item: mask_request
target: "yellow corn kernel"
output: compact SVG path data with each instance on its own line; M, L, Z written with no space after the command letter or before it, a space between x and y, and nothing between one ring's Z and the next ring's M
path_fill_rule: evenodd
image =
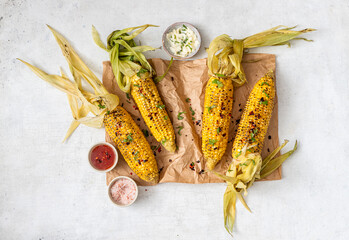
M173 152L176 150L175 135L173 127L170 119L154 82L151 78L146 78L144 79L140 78L135 74L131 79L131 94L133 97L145 122L155 139L163 145L168 151Z
M156 160L148 142L139 128L125 109L120 106L118 106L115 111L105 115L104 120L105 128L109 136L113 139L128 165L140 178L148 182L154 183L158 183L159 179L159 174Z
M205 92L205 94L202 134L202 149L204 156L206 159L206 165L208 169L212 170L221 159L226 150L228 139L228 133L230 124L231 114L233 103L233 81L229 78L223 78L211 77L208 81Z

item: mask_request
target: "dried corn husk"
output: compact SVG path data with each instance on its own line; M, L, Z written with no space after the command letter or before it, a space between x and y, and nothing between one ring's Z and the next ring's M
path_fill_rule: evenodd
M66 59L69 65L70 70L75 81L70 81L66 75L61 70L61 76L48 74L40 69L20 59L19 60L26 64L32 71L42 79L49 83L53 86L66 93L67 93L68 99L74 120L72 122L63 141L65 141L75 130L80 124L83 124L90 127L99 128L103 126L103 119L105 114L115 109L119 103L119 97L108 92L100 81L95 75L80 58L65 38L49 26L48 27L52 32ZM93 88L94 92L92 93L87 91L82 88L82 80L84 80ZM87 116L90 114L95 116Z
M227 77L232 79L234 83L234 86L241 86L247 81L241 64L244 49L266 46L285 45L290 45L290 40L294 39L295 40L299 39L308 41L312 41L305 38L296 38L301 34L313 31L316 29L306 29L299 31L293 31L294 27L278 26L243 39L231 39L228 35L224 34L217 37L211 42L207 50L208 56L207 64L209 69L209 74L219 77Z

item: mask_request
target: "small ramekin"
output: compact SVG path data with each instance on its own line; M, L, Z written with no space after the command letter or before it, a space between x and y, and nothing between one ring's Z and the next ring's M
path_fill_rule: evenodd
M186 22L176 22L168 27L165 31L162 36L162 42L163 48L167 54L168 54L175 59L180 60L184 60L192 58L195 54L196 55L199 50L201 46L201 37L199 32L197 28L191 24ZM198 42L199 42L198 46L195 51L189 54L188 56L184 57L177 56L173 54L169 48L168 43L168 41L166 37L167 33L168 33L174 29L179 27L183 25L185 25L188 27L196 34Z
M99 172L103 172L105 173L110 171L115 168L116 164L117 166L118 158L118 153L113 145L107 142L101 142L94 144L90 149L88 155L88 161L91 167L95 170ZM92 165L90 159L91 161L91 153L93 149L100 145L106 145L110 147L113 151L115 155L115 161L113 165L109 168L105 170L101 170L96 168Z
M132 205L136 200L138 196L138 187L135 181L132 179L126 176L120 176L115 178L109 183L108 188L108 195L110 200L116 205L120 207L126 207ZM111 188L113 185L118 179L127 179L131 181L134 185L136 189L135 198L129 204L125 205L117 204L119 203L115 202L111 195Z

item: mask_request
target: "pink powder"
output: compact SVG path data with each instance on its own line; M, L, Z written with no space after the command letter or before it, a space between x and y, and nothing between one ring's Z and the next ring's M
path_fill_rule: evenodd
M133 201L135 199L136 195L136 187L133 182L132 183L129 179L121 178L116 180L112 186L111 185L110 192L112 197L115 202L120 205L127 205Z

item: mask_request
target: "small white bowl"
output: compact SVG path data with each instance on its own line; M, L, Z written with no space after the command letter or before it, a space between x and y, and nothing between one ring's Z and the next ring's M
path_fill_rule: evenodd
M129 206L134 203L138 196L138 187L135 181L132 179L126 176L120 176L115 178L109 183L108 188L108 195L110 200L116 205L120 207L125 207ZM113 200L111 193L111 188L113 185L118 179L126 179L130 180L131 184L132 182L136 189L135 197L129 204L125 205L118 204L118 203Z
M168 27L165 31L162 36L162 42L163 48L167 54L168 54L175 59L179 60L183 60L192 58L199 50L201 46L201 37L199 32L196 27L189 23L185 22L176 22ZM192 30L195 34L197 38L199 44L195 51L190 53L190 54L185 57L177 56L173 54L169 48L169 44L166 35L174 29L178 28L179 27L183 25L185 25Z
M113 145L107 142L100 142L98 143L93 145L90 149L88 155L88 161L91 167L95 170L99 172L108 172L115 168L116 165L118 161L118 153ZM90 159L91 161L91 153L93 149L100 145L105 145L110 146L113 151L115 155L115 161L113 165L109 168L105 170L101 170L96 168L92 165Z

